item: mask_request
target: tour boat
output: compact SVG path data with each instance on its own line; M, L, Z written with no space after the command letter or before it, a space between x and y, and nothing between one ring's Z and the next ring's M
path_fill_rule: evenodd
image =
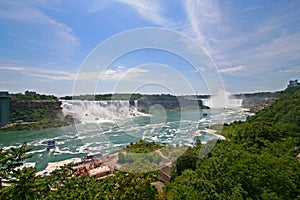
M50 141L48 141L47 146L47 150L50 150L51 148L55 148L56 144L56 141L52 140Z

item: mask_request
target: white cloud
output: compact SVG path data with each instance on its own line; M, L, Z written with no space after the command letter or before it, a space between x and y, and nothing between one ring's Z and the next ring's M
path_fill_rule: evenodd
M198 21L198 17L196 15L195 2L190 0L186 1L185 2L186 12L188 16L190 24L191 24L192 28L192 29L198 40L202 43L204 42L204 37L200 29L200 26Z
M246 69L246 66L238 66L234 67L228 68L217 70L221 73L231 73L244 70Z
M104 71L102 74L101 79L104 80L120 80L133 81L137 80L135 79L141 76L141 74L143 74L149 72L149 70L138 68L134 68L130 69L123 71L109 69Z
M46 0L31 0L34 4L46 9L60 12L64 12L66 10L74 12L94 13L102 10L107 6L111 5L112 1L110 0L89 0L88 2L84 1L64 0L50 0L52 1Z
M143 74L144 74L150 71L146 69L137 68L133 68L125 70L113 69L108 69L104 71L96 72L86 72L72 73L68 71L62 70L57 70L41 68L26 68L19 66L0 66L0 70L13 71L29 76L33 77L37 77L49 80L55 81L70 80L68 81L85 80L100 80L100 79L105 81L110 80L118 80L122 79L126 81L134 81L138 78Z
M189 0L185 2L186 11L191 27L187 35L194 35L214 61L216 65L221 67L219 72L238 76L257 77L266 77L272 72L283 66L291 67L298 63L299 57L299 47L300 39L299 28L295 28L299 17L299 10L290 3L283 7L279 5L271 6L273 5L251 4L252 7L246 7L242 11L231 5L219 4L215 0L205 1L201 1ZM255 13L258 13L267 8L273 11L263 15L259 19L255 17ZM281 70L282 73L293 73L295 68L287 70ZM241 65L251 66L250 69ZM248 14L250 18L247 18Z
M144 18L158 25L165 25L169 24L168 20L163 17L162 17L161 13L162 9L160 5L155 1L147 0L116 0L116 1L130 6Z
M35 68L19 66L10 66L2 65L4 66L0 66L0 70L11 71L29 76L43 78L51 80L73 80L75 79L75 75L67 71L61 70L56 70L41 68Z
M118 67L117 65L117 69L124 69L126 67L124 66L119 65Z
M281 69L277 72L282 73L289 73L294 71L291 69Z
M299 48L300 38L299 33L292 33L290 34L282 35L274 38L270 38L270 41L260 43L258 42L255 43L253 39L249 41L253 41L253 47L249 48L243 47L245 48L228 49L223 51L231 52L231 54L226 55L221 59L216 61L218 64L222 63L224 67L226 66L239 65L242 63L251 66L252 70L248 72L245 76L264 76L270 72L275 70L283 66L288 66L286 67L294 66L299 59ZM275 32L279 30L274 30Z
M281 69L277 71L280 73L290 73L291 74L300 73L300 66L296 66L296 67L285 69Z
M263 4L259 4L261 5L250 7L248 7L239 11L239 12L243 13L241 12L247 12L255 10L264 8L265 7L267 6Z
M191 25L192 30L197 39L200 43L202 45L207 49L205 50L210 50L209 42L210 42L208 37L212 37L212 34L210 34L211 26L213 26L218 23L220 23L221 15L219 8L215 1L209 0L198 1L192 0L186 0L185 3L186 12L188 17L189 22Z
M26 68L23 67L9 66L0 66L0 70L16 71L22 71Z

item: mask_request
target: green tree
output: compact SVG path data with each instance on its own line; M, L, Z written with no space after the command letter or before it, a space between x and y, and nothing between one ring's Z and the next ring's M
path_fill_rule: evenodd
M30 148L26 148L27 144L28 143L23 143L19 148L15 148L13 147L6 151L3 150L3 148L0 148L0 189L2 186L2 178L15 177L17 171L16 168L23 164L23 161L33 156L33 154L25 155L32 149Z

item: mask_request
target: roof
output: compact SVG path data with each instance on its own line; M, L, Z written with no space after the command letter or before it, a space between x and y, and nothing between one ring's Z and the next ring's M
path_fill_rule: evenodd
M106 166L102 166L89 170L88 173L90 177L99 175L104 174L112 171L111 170L108 166L104 165Z

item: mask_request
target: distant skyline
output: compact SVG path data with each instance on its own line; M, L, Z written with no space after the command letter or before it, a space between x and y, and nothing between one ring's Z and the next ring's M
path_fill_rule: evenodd
M13 93L31 90L46 94L53 94L59 96L72 95L74 82L90 52L103 42L120 33L138 28L153 27L169 29L185 35L194 40L206 53L213 61L224 83L225 90L231 93L247 93L265 91L277 91L286 88L289 80L300 79L300 0L254 0L250 1L236 0L188 0L184 1L170 0L159 1L145 0L93 0L89 1L55 0L30 0L24 1L0 0L0 90L6 90ZM153 49L144 49L123 55L112 62L102 78L101 85L94 92L99 93L124 92L135 92L164 93L168 92L168 88L159 87L154 84L150 84L137 91L125 90L147 78L148 83L155 83L161 80L166 69L172 69L189 81L193 90L199 94L207 94L208 92L202 77L197 74L193 66L178 56L171 53ZM178 94L186 94L185 87L181 87L181 82L175 79L171 86L178 89ZM122 85L117 91L114 86L121 81ZM88 75L87 78L95 79L95 76ZM205 76L204 72L200 75Z

